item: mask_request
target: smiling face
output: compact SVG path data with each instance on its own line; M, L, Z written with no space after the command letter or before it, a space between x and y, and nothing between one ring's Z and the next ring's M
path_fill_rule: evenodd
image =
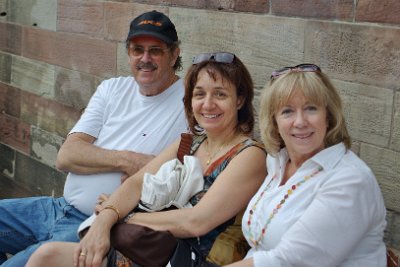
M208 135L213 134L217 134L219 135L225 132L230 132L237 127L238 121L238 109L240 109L241 103L241 99L237 97L236 87L230 82L221 78L220 73L215 73L215 79L212 78L205 68L199 72L197 81L193 90L193 94L191 102L193 110L193 115L200 126L205 129Z
M171 51L164 42L156 38L148 36L140 36L132 39L128 47L129 63L133 75L140 86L141 93L145 95L154 95L160 93L170 86L175 74L173 67L179 55L179 47L175 51Z
M315 104L309 101L300 90L296 90L287 103L280 108L278 110L275 114L276 121L280 135L284 142L291 160L303 162L325 148L324 140L327 132L328 125L327 120L327 111L325 106Z

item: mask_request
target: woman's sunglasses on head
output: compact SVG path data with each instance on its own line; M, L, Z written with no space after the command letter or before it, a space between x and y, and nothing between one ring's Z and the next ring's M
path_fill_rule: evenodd
M203 53L193 57L192 64L195 65L205 61L213 61L221 63L228 63L228 64L232 63L235 57L235 55L231 53L227 52L217 52L215 53Z
M321 71L320 67L314 64L310 64L306 63L305 64L301 64L293 67L285 67L281 69L273 71L270 78L271 80L276 78L281 75L291 72L321 72Z

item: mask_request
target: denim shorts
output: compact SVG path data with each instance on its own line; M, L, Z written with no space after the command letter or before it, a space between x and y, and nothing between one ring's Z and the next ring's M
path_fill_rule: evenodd
M67 203L63 197L59 198L45 197L32 197L30 198L8 199L0 199L0 263L1 267L17 266L24 266L33 252L43 243L51 241L63 241L78 242L77 229L80 223L88 217ZM14 255L7 261L6 254Z

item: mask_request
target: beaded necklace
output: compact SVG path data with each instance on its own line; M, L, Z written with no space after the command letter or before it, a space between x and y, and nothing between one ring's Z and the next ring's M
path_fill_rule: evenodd
M276 173L258 197L256 201L252 206L249 212L249 218L247 222L248 232L250 237L249 239L251 243L252 243L254 247L258 247L267 230L268 226L272 220L289 197L294 191L308 180L323 170L323 167L317 167L319 168L309 175L306 175L302 180L295 184L290 187L287 192L282 199L276 206L273 210L269 215L267 220L263 228L262 228L260 236L256 239L252 234L251 229L252 218L258 204L264 195L264 194L271 186L272 181L277 177Z

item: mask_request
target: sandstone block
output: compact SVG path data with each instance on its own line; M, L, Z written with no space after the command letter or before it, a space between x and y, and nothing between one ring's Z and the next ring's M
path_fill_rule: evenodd
M320 65L324 71L333 78L348 81L355 82L393 89L398 88L398 82L400 78L400 41L400 29L379 27L379 26L331 23L315 22L309 21L306 26L305 49L305 61Z
M54 66L34 60L19 56L13 56L11 71L11 84L16 87L28 92L30 92L43 97L54 99Z
M0 114L0 142L9 146L26 154L30 154L30 125L14 117L9 116L4 114Z
M126 51L125 43L120 43L118 44L117 61L117 75L120 76L127 76L132 75L132 74L129 63L128 62L129 58L127 54L127 49Z
M271 0L271 13L275 15L284 16L289 16L308 17L324 19L333 19L345 21L351 21L353 13L353 0L334 0L330 1L310 0L297 1L285 0Z
M34 191L38 191L42 195L46 195L53 196L57 197L62 195L63 191L63 187L65 180L66 174L60 172L55 169L48 166L34 159L20 153L16 153L16 162L15 181L26 186Z
M15 169L15 151L11 148L1 143L1 140L0 143L0 173L7 176L7 177L12 178L14 177Z
M397 91L395 95L395 105L394 109L393 122L392 135L390 145L391 148L397 151L400 151L400 91Z
M392 116L393 100L394 95L393 90L360 84L339 81L335 80L334 83L341 95L344 105L344 111L347 124L351 137L356 140L378 145L383 147L388 146L390 137Z
M80 33L92 36L99 37L104 37L104 4L99 2L86 1L74 0L63 0L58 2L57 15L58 19L57 21L58 31Z
M50 133L39 128L33 126L31 130L31 154L34 158L51 167L55 168L55 162L57 157L58 151L65 139L55 134Z
M361 145L360 154L361 158L367 163L374 173L377 179L382 191L384 197L386 208L400 213L400 194L397 193L400 192L400 164L397 163L400 162L400 153L386 149L371 145L362 143Z
M7 83L10 83L11 79L11 70L12 58L10 54L8 54L0 53L0 81Z
M25 40L23 46L24 56L41 61L71 69L103 77L109 77L115 75L116 69L116 44L103 40L90 38L86 36L76 34L52 32L48 31L30 28L25 28L23 34Z
M71 70L59 67L56 67L55 86L55 99L60 102L68 106L70 106L79 111L85 108L90 98L94 92L101 81L101 79L95 76L81 72Z
M64 138L80 117L80 112L71 107L65 106L58 102L48 99L40 97L29 93L25 92L22 94L21 113L21 119L31 124L49 132L56 134Z
M1 51L15 54L20 55L21 53L21 35L22 37L21 31L21 27L18 25L2 22L0 20L0 49Z
M193 16L193 10L181 8L170 8L170 16L173 21L179 21L176 26L182 42L182 52L184 68L186 70L191 64L193 56L201 52L224 51L235 52L248 68L253 78L256 87L263 87L269 78L272 71L280 67L299 63L303 61L304 51L304 30L305 25L303 20L278 18L269 16L236 13L233 17L231 13L199 10Z
M9 11L8 20L18 24L52 30L56 31L57 9L57 1L51 0L29 0L19 1L9 0Z
M356 15L356 21L373 22L387 23L396 24L400 24L400 15L399 17L400 9L400 1L396 0L383 0L379 1L371 0L357 0Z
M21 93L19 89L8 85L4 83L0 82L0 112L1 114L5 114L18 118L20 117L20 111Z

